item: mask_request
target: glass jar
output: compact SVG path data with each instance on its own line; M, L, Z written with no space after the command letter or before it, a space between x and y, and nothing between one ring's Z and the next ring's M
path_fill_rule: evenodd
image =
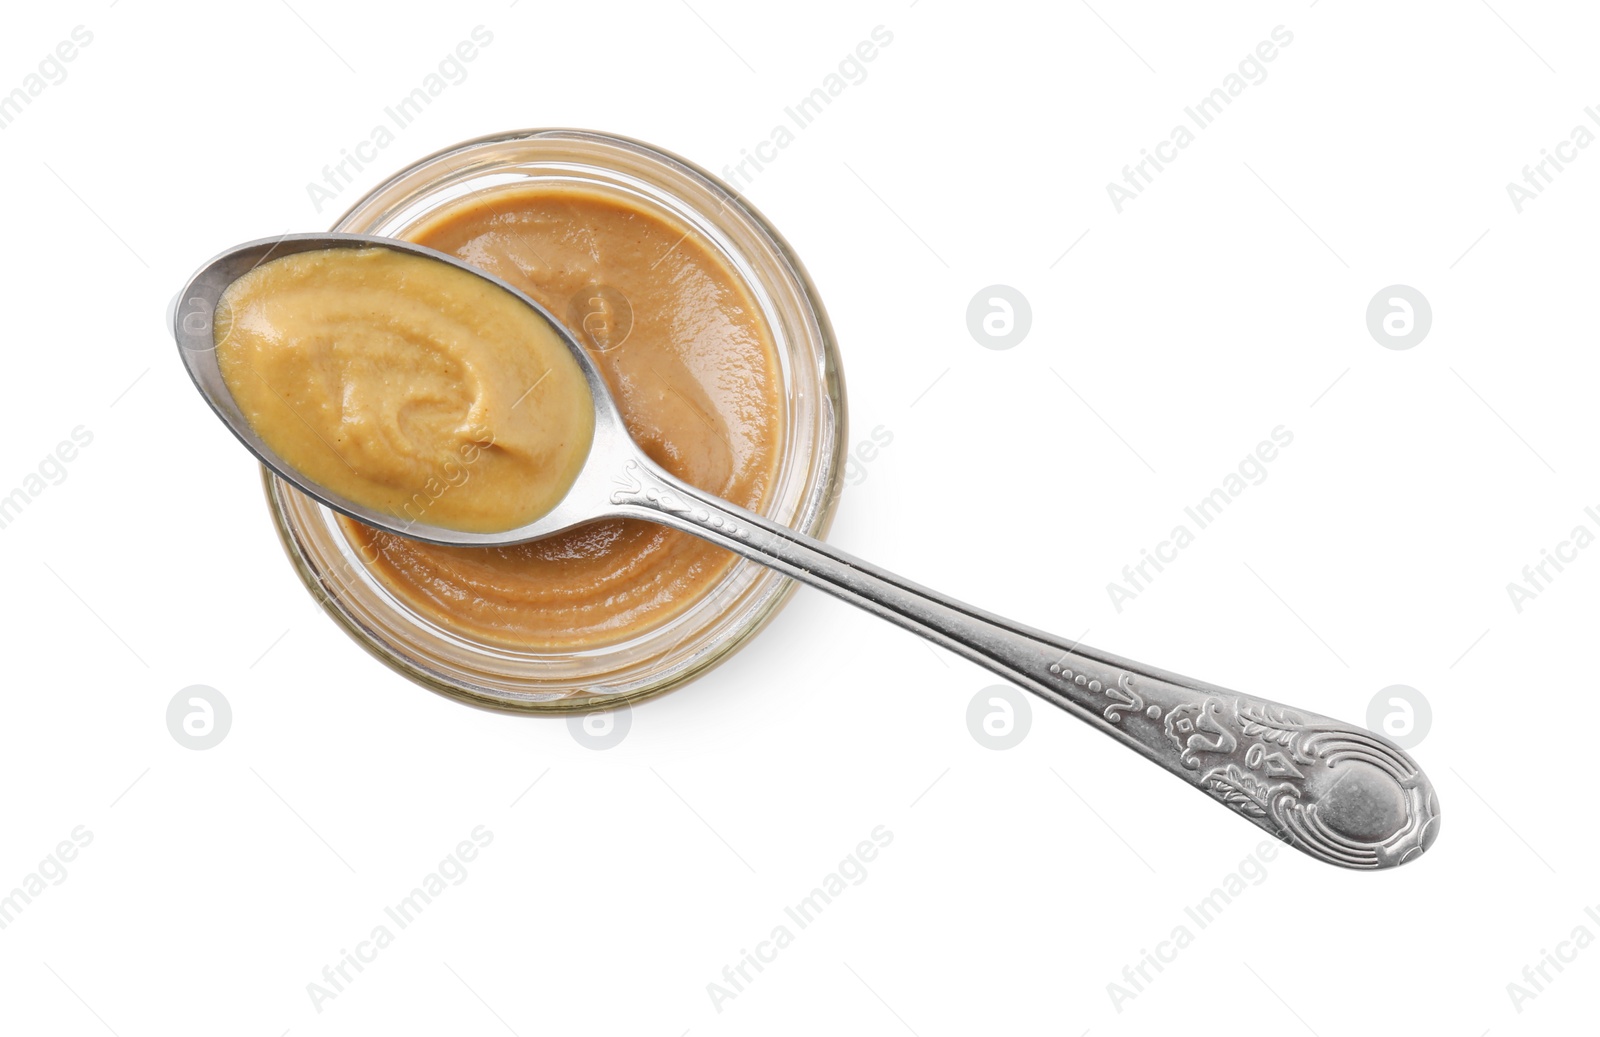
M732 189L681 158L637 141L590 131L552 129L513 132L469 141L429 156L393 176L356 203L332 228L336 231L396 236L425 216L478 190L533 181L617 190L661 207L704 237L747 284L773 334L785 392L787 432L775 479L764 501L764 516L815 537L826 535L842 485L846 426L845 397L836 343L821 301L799 260L776 230ZM795 587L792 581L742 558L696 604L664 622L622 642L579 650L549 651L513 648L448 629L411 608L382 585L338 526L335 514L264 470L267 497L279 536L303 583L329 614L368 652L417 683L471 705L517 712L594 711L640 700L682 685L728 657L771 620Z

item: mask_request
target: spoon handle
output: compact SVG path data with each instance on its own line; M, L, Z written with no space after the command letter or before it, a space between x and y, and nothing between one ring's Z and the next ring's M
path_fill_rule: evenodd
M841 598L972 660L1118 739L1280 839L1327 863L1365 869L1396 866L1424 852L1438 834L1439 806L1431 784L1408 754L1368 730L1296 708L1247 696L1140 664L1017 624L942 595L692 488L643 458L628 461L610 502L616 514L650 520L684 530Z

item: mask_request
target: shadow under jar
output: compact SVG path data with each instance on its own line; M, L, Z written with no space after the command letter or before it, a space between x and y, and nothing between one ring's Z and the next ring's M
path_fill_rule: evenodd
M690 483L814 537L827 533L842 481L846 415L837 348L824 309L801 264L775 229L727 187L686 161L634 140L579 130L533 130L483 138L446 149L400 172L358 202L332 229L405 238L451 253L515 284L566 322L601 367L632 433L653 459ZM308 590L357 642L389 666L435 691L483 707L525 712L592 711L642 699L685 683L729 656L770 620L795 587L791 580L683 533L630 519L599 522L547 540L505 549L438 547L375 532L311 500L264 471L268 499L281 540ZM439 480L441 494L471 471ZM415 500L420 519L432 489Z

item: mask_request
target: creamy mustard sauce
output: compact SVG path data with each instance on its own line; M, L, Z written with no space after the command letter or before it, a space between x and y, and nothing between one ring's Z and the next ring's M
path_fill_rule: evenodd
M558 505L583 466L593 439L594 405L579 364L550 325L516 296L449 263L381 248L339 248L294 254L264 263L227 287L213 321L218 363L227 386L252 429L286 462L312 481L355 503L413 523L469 532L500 532L532 523Z
M456 256L501 278L544 305L573 331L599 367L635 440L654 460L683 480L746 508L760 511L772 485L783 450L786 418L781 368L771 331L748 286L705 236L629 195L585 188L531 183L466 195L403 232L403 237ZM736 561L733 555L683 532L636 520L602 520L547 539L504 548L446 548L388 534L340 517L346 535L381 583L407 605L446 629L484 641L551 651L585 650L621 641L659 626L708 596Z

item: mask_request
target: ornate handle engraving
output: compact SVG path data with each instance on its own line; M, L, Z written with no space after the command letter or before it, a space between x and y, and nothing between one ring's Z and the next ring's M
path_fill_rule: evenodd
M610 501L619 514L641 516L691 532L835 595L971 659L1119 739L1243 817L1315 858L1349 868L1372 869L1400 865L1426 851L1438 834L1440 809L1431 784L1407 753L1367 730L1303 710L1234 693L1074 644L965 605L688 487L641 458L627 463Z
M709 504L703 505L695 498L688 499L662 480L653 478L638 461L628 461L624 467L624 477L617 480L618 489L611 494L611 504L616 505L632 504L636 506L653 507L742 540L749 538L749 531L726 509Z
M1221 803L1312 856L1351 868L1378 868L1401 864L1424 851L1438 834L1439 808L1432 786L1409 756L1381 737L1348 724L1268 701L1140 673L1133 663L1114 668L1074 655L1080 671L1054 661L1045 671L1076 708L1099 703L1091 697L1098 689L1107 703L1099 715L1117 728L1116 735L1143 748L1147 754Z

